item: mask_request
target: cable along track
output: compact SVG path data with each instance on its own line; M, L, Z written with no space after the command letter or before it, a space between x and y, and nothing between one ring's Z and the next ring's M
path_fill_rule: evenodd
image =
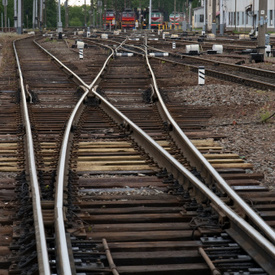
M56 196L56 201L59 203L56 208L56 220L58 224L56 224L56 228L61 227L61 231L65 232L64 225L60 225L63 223L63 202L63 185L66 181L71 179L71 173L63 172L66 165L65 160L67 156L66 152L67 150L67 140L69 140L69 134L72 130L77 132L78 128L72 127L73 121L73 116L80 117L81 122L85 125L85 119L81 119L80 111L78 114L77 107L86 107L80 104L84 99L91 100L91 105L95 105L96 108L100 107L100 109L104 110L107 114L115 120L116 124L121 126L124 130L124 134L119 138L126 138L127 140L122 139L122 143L119 142L123 149L120 149L119 152L122 152L125 148L129 148L131 143L129 140L129 136L136 144L142 144L141 148L146 152L144 153L154 157L154 161L157 161L159 167L167 168L168 173L172 173L174 177L172 181L176 188L181 192L181 187L176 185L179 183L183 184L185 188L189 188L191 183L196 186L199 193L203 194L202 197L211 196L212 203L220 210L225 211L227 215L233 217L234 221L237 226L241 226L242 220L238 216L234 214L232 210L228 207L203 184L178 162L173 158L161 147L156 143L138 127L135 125L126 117L117 110L110 105L103 97L95 92L95 88L93 91L94 95L101 101L99 101L90 96L87 99L86 97L94 86L97 80L97 78L91 85L87 85L83 82L83 87L86 92L81 98L73 112L73 115L70 119L67 125L67 129L64 131L68 134L63 142L60 156L61 155L62 157L59 162L59 170L57 184L57 192L61 197ZM253 237L259 240L260 245L262 245L267 252L272 257L272 252L273 246L269 242L265 240L247 224L243 226L250 229L250 233L254 233ZM137 168L134 173L130 170L129 170L131 174L139 174L141 178L144 173L150 173L147 175L156 175L158 169L154 165L152 169L152 162L143 165L149 169L142 169L143 173ZM187 265L178 267L176 263L173 267L171 265L166 266L166 274L169 270L169 268L174 268L172 272L176 272L175 268L179 268L179 270L186 269L190 271L190 267L195 268L201 269L206 271L209 268L203 263L202 265L196 264L196 267L186 266ZM64 255L64 259L60 254L59 260L63 258L64 262L59 262L59 270L62 270L63 266L69 269L70 263L69 256ZM60 233L56 233L63 239L63 243L58 246L58 250L61 252L67 251L67 245L65 236ZM133 272L139 272L134 270L133 266L125 266L124 271L122 267L120 268L121 272L127 274ZM194 216L190 213L185 214L184 212L178 214L179 220L182 220L182 216L186 218L190 222ZM121 133L116 132L114 125L112 123L112 129L111 133L107 133L107 137L109 138L113 137L112 133L119 135L121 135ZM149 216L141 217L134 221L135 225L140 222L140 219L144 219L147 220L152 218L152 214L149 214ZM110 248L115 247L116 238L112 240L110 245L107 237L107 242L108 242ZM162 202L167 199L165 194L162 196L158 197L158 200ZM123 243L130 237L131 233L124 235ZM103 243L103 246L106 252L109 251L106 245L106 239ZM71 274L69 270L64 270L59 274ZM164 219L165 222L170 218L166 217L165 219L165 214L161 215L160 219ZM98 127L99 120L97 120L95 116L95 121L89 123L93 125L95 122ZM139 268L144 269L142 272L148 271L148 266L144 267L140 266ZM142 234L143 235L138 238L144 242L146 235ZM107 203L105 201L103 206L97 206L100 208L105 208ZM106 220L102 223L106 224L107 217L102 216L100 217ZM99 233L97 242L103 237ZM154 266L152 266L148 272L153 272ZM165 242L159 245L165 246L169 244ZM159 176L168 175L165 173L159 173ZM120 218L123 220L127 217L122 215ZM146 248L146 242L140 245ZM92 197L93 201L96 201L96 196ZM150 255L155 258L159 251L154 255ZM122 197L120 197L120 201L124 204ZM107 199L112 204L114 200ZM103 144L96 144L99 145L107 145L104 141ZM121 245L122 248L124 244L118 244L118 248ZM97 171L93 174L98 174L98 169L94 171ZM190 199L187 197L185 198L191 203ZM180 235L176 238L181 238L184 236ZM95 134L93 138L99 138ZM190 193L185 191L185 192L186 196ZM135 203L139 203L140 197ZM96 132L97 127L92 129ZM77 178L73 172L72 176ZM78 138L82 134L77 134ZM88 236L87 231L84 236ZM190 237L190 232L186 234ZM175 237L170 237L175 241ZM90 245L95 245L92 241ZM136 246L136 249L140 249L140 247ZM84 147L82 148L85 150L88 148ZM74 244L80 241L76 240ZM102 245L96 245L97 248ZM177 198L174 203L178 202ZM81 266L76 268L82 269ZM171 216L170 212L167 216ZM131 247L135 247L133 243ZM228 239L223 242L228 242ZM98 266L101 266L100 261ZM153 222L156 223L157 219ZM138 241L133 239L134 242ZM158 100L161 102L161 98ZM88 116L91 118L94 116ZM106 133L104 131L100 133ZM87 146L90 144L84 144ZM163 237L165 238L165 232ZM211 234L214 232L208 232ZM160 272L159 270L154 272ZM156 179L154 181L158 182ZM95 210L93 208L92 212ZM215 238L211 240L214 241ZM197 206L196 209L200 206ZM87 104L90 108L89 104ZM106 130L106 126L104 129ZM208 231L207 229L204 231ZM269 232L267 229L267 233ZM93 235L91 232L91 236ZM176 247L178 246L174 244ZM126 257L121 255L122 257Z

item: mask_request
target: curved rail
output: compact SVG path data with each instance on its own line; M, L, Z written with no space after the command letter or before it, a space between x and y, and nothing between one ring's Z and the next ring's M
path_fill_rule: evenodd
M27 153L29 165L29 173L31 184L32 196L33 208L34 222L36 239L37 255L38 260L39 274L46 275L51 275L46 240L44 227L42 211L40 197L41 199L36 166L35 158L33 141L31 127L26 100L24 84L20 63L15 44L16 41L13 42L13 47L17 64L20 81L21 95L22 99L21 102L23 105L23 113L25 129L26 130L27 148L28 148Z
M188 153L188 157L192 156L191 159L192 165L194 165L200 173L204 168L208 173L207 177L210 178L210 176L215 180L217 185L230 196L253 222L260 228L273 243L275 243L275 233L273 229L267 225L265 221L256 214L236 193L225 181L199 151L192 143L189 139L174 120L167 109L165 104L162 98L157 85L156 79L148 59L147 53L146 56L147 62L152 76L155 89L163 112L162 112L166 119L170 122L173 127L174 132L175 130L174 136L178 145L183 151Z
M71 129L79 108L82 103L92 88L98 80L104 70L110 59L114 54L113 48L107 46L111 51L111 53L106 60L102 68L98 74L90 85L88 85L78 76L47 50L45 49L35 41L36 46L37 45L59 64L63 68L77 79L82 85L82 89L86 91L84 93L81 97L74 108L70 117L67 123L62 143L61 148L57 172L57 178L55 198L55 229L57 237L58 271L60 275L71 275L72 273L68 251L64 222L64 216L63 203L64 195L63 197L65 178L66 180L66 160L68 159L69 143Z
M204 196L208 197L215 206L221 211L239 228L249 236L252 242L256 242L258 245L265 253L264 257L269 266L269 270L274 270L275 266L275 246L265 238L247 222L237 214L228 206L204 184L199 180L181 164L147 134L135 124L125 116L103 97L97 93L94 87L92 91L101 101L101 106L111 117L115 119L118 124L125 125L132 131L132 135L138 144L142 144L142 146L147 153L154 157L160 167L166 168L168 172L172 173L175 178L179 179L179 182L183 182L187 180L193 184Z
M164 118L173 126L172 130L172 134L174 139L183 152L186 152L188 157L199 172L203 172L209 180L215 181L219 188L221 188L238 206L250 219L267 237L274 245L275 243L275 233L273 229L252 209L247 204L225 181L219 174L198 150L184 133L178 125L171 116L162 98L158 88L155 76L149 62L147 51L146 54L146 59L153 79L154 87L156 93L158 97L159 102L161 106L161 112ZM263 239L255 236L255 240L253 236L252 239L260 246ZM251 228L246 227L242 227L245 233L249 235L251 234ZM275 255L275 249L272 254Z
M183 183L186 179L194 185L204 195L210 199L217 209L221 210L230 220L256 243L261 250L264 251L264 257L265 262L271 262L268 267L265 264L265 269L272 270L271 268L275 268L275 248L273 244L265 238L247 222L239 216L207 187L200 181L181 164L176 160L165 150L159 145L149 136L125 116L103 97L97 93L94 86L100 75L100 72L92 84L88 85L82 81L85 92L79 101L73 112L73 116L75 117L78 108L91 89L95 96L101 100L101 105L105 112L112 116L116 122L122 125L127 125L132 131L134 139L143 145L144 150L157 159L158 164L162 167L164 167ZM66 156L66 147L68 146L64 141L62 145L62 150L61 157L64 159L59 161L59 168L60 178L58 179L58 183L60 190L58 193L63 197L63 191L64 183L65 175L64 173ZM66 134L69 135L73 122L71 118L66 127ZM61 223L61 214L63 205L58 205L59 210L58 215ZM108 61L114 53L114 51L109 47L112 50L112 54L108 57ZM107 61L106 61L101 71L102 72L105 68ZM61 66L65 67L59 60L58 62ZM180 128L176 125L174 126L181 132ZM50 54L53 58L57 60L55 57ZM187 144L191 143L188 139ZM63 274L72 274L70 273L60 273ZM192 149L193 145L189 144ZM65 138L68 142L69 138ZM169 114L169 117L173 121Z
M172 117L169 112L163 100L159 91L155 75L150 64L147 51L137 46L132 46L135 48L139 48L145 52L146 61L152 77L154 87L160 106L159 110L164 120L169 122L173 127L171 132L176 143L181 148L183 152L187 153L187 156L191 162L192 165L195 166L198 171L206 174L206 178L210 179L211 181L216 183L222 190L228 194L241 209L268 238L275 244L275 232L258 214L254 212L225 181L219 174L205 158L184 133Z
M267 240L260 234L256 231L251 234L251 229L254 228L250 226L248 227L245 221L244 226L238 223L237 227L241 228L243 231L242 235L247 234L251 239L253 244L253 240L259 247L264 246L269 247L270 244L274 248L275 238L275 234L273 229L256 213L247 205L243 199L239 197L237 193L232 189L212 166L197 149L183 132L171 116L159 92L155 76L150 64L148 57L147 51L143 50L145 53L147 64L153 79L154 90L156 93L161 107L159 108L163 118L169 122L173 126L172 130L172 134L174 139L183 152L187 152L192 164L196 167L198 171L202 171L207 174L206 176L216 182L219 188L221 188L233 200L250 219L268 238L272 243ZM227 213L227 211L223 211L235 224L236 218ZM275 249L271 254L273 259L275 255ZM215 204L216 200L210 197L213 204ZM265 256L268 257L268 253L272 251L270 249ZM221 209L218 203L216 208ZM265 269L269 264L265 263ZM142 48L134 46L137 48L142 49Z

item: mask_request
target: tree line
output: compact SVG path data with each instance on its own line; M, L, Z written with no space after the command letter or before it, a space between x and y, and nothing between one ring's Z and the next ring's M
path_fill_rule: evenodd
M131 8L137 12L141 9L142 13L148 13L149 0L85 0L86 5L78 6L70 4L73 0L69 0L61 4L61 16L63 24L63 27L70 26L84 27L85 26L99 26L100 18L103 15L105 10L112 9L117 12L121 12L126 8ZM186 12L190 2L193 8L200 6L201 0L152 0L152 9L157 9L164 13L165 20L168 20L168 15L175 10L179 12ZM57 22L58 0L44 0L43 18L38 20L42 22L41 25L45 28L56 28ZM29 29L33 28L33 0L22 0L22 19L24 28ZM14 0L6 0L8 4L7 7L7 20L5 23L5 10L3 5L4 1L1 1L0 5L1 23L1 28L10 22L10 27L14 26Z

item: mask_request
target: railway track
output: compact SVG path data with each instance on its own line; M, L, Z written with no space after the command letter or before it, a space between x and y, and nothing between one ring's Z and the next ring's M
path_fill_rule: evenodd
M202 36L203 37L183 37L179 35L179 37L177 38L171 38L170 34L165 36L165 40L161 39L164 37L158 36L155 33L155 37L159 39L157 40L151 40L150 43L151 46L157 48L164 50L168 48L172 49L171 45L174 41L176 44L178 46L176 47L185 51L185 47L186 45L195 44L199 44L202 51L205 52L208 50L212 50L213 45L220 44L222 44L224 52L229 53L240 52L247 49L256 49L257 43L258 42L237 40L238 41L228 39L228 41L225 39L218 39L214 40L208 39Z
M261 255L248 255L227 233L239 241L237 234L247 234L236 230L241 220L229 207L223 206L229 199L220 185L215 192L214 184L205 171L201 172L202 176L208 178L215 195L197 178L187 171L198 164L188 153L184 159L187 169L169 154L178 155L181 162L183 149L179 145L171 123L160 110L158 103L150 102L151 106L146 108L144 100L145 89L152 88L148 74L144 76L144 64L137 58L135 64L130 67L142 70L127 77L125 71L123 81L110 90L110 81L117 84L114 70L113 75L105 74L97 94L95 87L97 79L88 85L70 71L69 76L82 86L82 92L75 93L77 86L64 78L57 71L54 76L60 75L60 81L67 92L59 106L55 97L63 96L59 91L51 98L45 94L35 91L36 87L29 84L29 100L50 101L48 106L44 103L45 112L50 107L46 122L34 112L35 108L31 106L37 158L40 175L42 195L43 216L50 218L45 226L47 230L47 243L50 250L50 259L55 259L55 254L73 248L69 254L59 254L59 262L51 261L51 268L62 274L74 274L79 271L88 274L155 274L179 273L196 274L209 274L217 268L224 272L238 271L255 272L266 274L265 270L272 271L272 252L272 245L246 223L256 240L257 246L262 249ZM52 217L53 207L55 211L55 230L60 226L67 232L67 237L55 233L57 237L65 240L66 244L55 244L53 236ZM119 109L127 114L127 117L111 106L104 96L116 103ZM122 94L117 91L126 88L128 99L121 102ZM145 129L149 136L129 120L129 116ZM135 118L131 109L138 104L139 116ZM52 115L56 110L60 110L57 124ZM148 118L148 123L144 123L148 112L152 113L155 119ZM62 212L66 213L66 226L62 225ZM137 79L141 81L137 87L145 87L135 93ZM81 108L72 110L74 103ZM63 203L63 183L65 187L65 194ZM268 226L265 233L270 239ZM51 65L44 59L47 69ZM152 101L163 102L160 97ZM68 134L62 142L63 132ZM273 195L266 190L266 197ZM206 151L206 143L200 151ZM233 177L229 170L224 173ZM61 156L57 164L56 155ZM58 204L54 206L53 196ZM244 212L244 216L248 215L252 222L253 218ZM234 221L229 222L230 215ZM158 90L155 84L154 91ZM191 161L191 166L186 160Z
M0 95L1 115L0 146L1 158L0 175L1 173L0 188L0 205L1 221L0 236L1 240L0 251L0 273L3 274L8 269L11 264L9 247L16 233L15 229L17 224L15 218L18 212L18 200L23 199L23 194L20 199L19 190L20 192L20 187L23 183L24 171L24 158L22 149L23 143L23 136L24 132L21 123L21 119L18 93L14 91L1 91Z
M275 85L274 80L274 72L272 71L265 70L253 68L247 66L230 64L228 63L210 60L199 57L190 56L169 52L170 57L154 57L166 62L171 62L180 65L184 65L194 72L197 72L199 66L205 66L205 74L214 77L222 79L228 81L230 81L253 87L274 90ZM152 51L158 51L157 49L151 48Z
M204 66L206 75L228 81L257 88L274 90L275 85L274 80L274 71L259 69L243 65L239 65L213 60L206 58L187 55L185 53L185 47L188 41L183 41L175 39L169 39L168 41L160 39L157 34L147 34L148 45L150 52L155 53L166 53L168 52L169 56L167 57L152 57L160 60L163 62L170 62L176 65L184 65L193 72L197 73L199 66ZM142 42L144 35L140 34L132 35L129 38L129 44L133 46L140 46ZM171 50L173 41L179 44L177 50ZM111 36L112 41L121 41L121 36ZM247 49L247 46L240 46L241 50ZM240 42L241 43L247 44L245 40ZM256 42L249 42L248 45L252 44ZM230 47L236 47L234 44ZM242 55L242 61L244 58Z

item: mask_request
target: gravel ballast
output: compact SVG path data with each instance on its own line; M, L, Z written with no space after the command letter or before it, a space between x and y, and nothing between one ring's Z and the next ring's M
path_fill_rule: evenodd
M263 173L264 177L263 183L273 189L275 188L275 115L271 118L264 122L264 119L275 113L275 91L263 91L235 84L222 85L216 84L211 85L189 87L180 91L178 91L174 94L175 100L181 100L183 104L201 106L207 106L211 108L213 116L209 122L207 129L226 137L218 141L224 146L224 152L231 152L239 154L239 156L254 165L254 172Z

